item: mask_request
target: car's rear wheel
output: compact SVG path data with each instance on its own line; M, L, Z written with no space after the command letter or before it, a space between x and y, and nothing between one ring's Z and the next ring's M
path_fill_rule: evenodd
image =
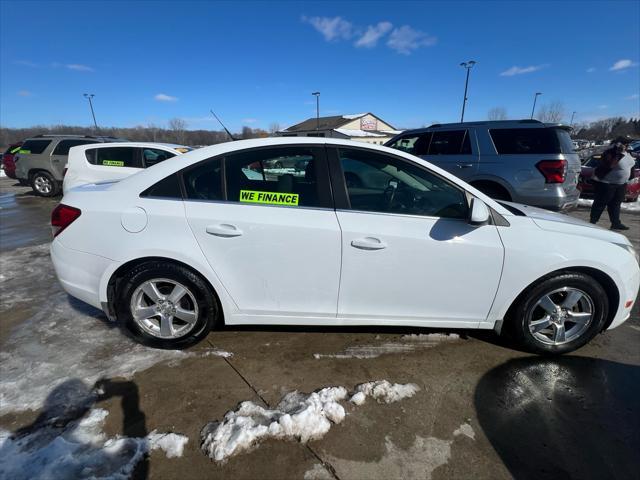
M602 330L609 308L607 294L599 283L588 275L577 272L567 272L546 279L533 286L522 296L512 310L508 325L518 343L528 351L544 354L560 354L570 352L583 346Z
M219 311L217 299L206 282L202 278L183 266L161 261L152 261L135 267L125 275L116 293L116 308L118 320L132 337L139 342L153 347L182 349L197 343L212 329L218 319Z
M59 190L58 184L50 173L43 171L37 171L31 175L30 182L32 189L37 195L45 197L52 197L58 194Z

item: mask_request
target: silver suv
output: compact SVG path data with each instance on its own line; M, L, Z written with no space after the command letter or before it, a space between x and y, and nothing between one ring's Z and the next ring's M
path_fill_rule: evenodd
M424 129L407 130L388 141L385 145L414 154L454 174L495 199L510 201L556 210L560 210L575 205L579 197L577 183L580 172L580 160L574 149L569 133L571 128L560 124L545 124L535 120L515 120L436 124Z
M23 184L29 184L37 195L48 197L56 196L61 190L69 149L75 146L96 143L122 141L122 139L111 137L72 135L39 135L25 140L14 158L16 169L16 178Z

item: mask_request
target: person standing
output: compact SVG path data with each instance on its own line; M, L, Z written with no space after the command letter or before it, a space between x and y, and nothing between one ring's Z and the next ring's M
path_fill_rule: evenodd
M611 230L630 230L620 221L620 214L621 204L625 197L626 184L631 175L631 170L635 163L634 159L626 150L629 140L623 137L619 137L613 143L613 147L604 152L598 166L594 172L594 200L590 214L590 223L596 224L599 220L606 207L611 223Z

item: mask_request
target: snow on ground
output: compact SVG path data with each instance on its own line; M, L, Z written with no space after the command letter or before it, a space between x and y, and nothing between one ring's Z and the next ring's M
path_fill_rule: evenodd
M406 384L392 384L386 380L382 380L361 384L356 387L356 393L351 397L350 401L358 406L364 403L366 397L368 396L378 401L378 403L391 403L399 401L405 398L409 398L416 394L420 389L417 385L412 383Z
M118 377L131 378L134 373L148 368L160 362L173 360L178 361L194 354L177 351L151 349L138 344L131 340L118 328L106 319L102 312L73 299L63 292L55 279L49 258L42 253L48 251L48 246L36 246L11 251L0 255L0 264L2 268L0 314L5 322L17 311L16 306L20 306L20 313L25 311L29 318L19 321L11 330L4 325L2 333L2 350L0 354L0 416L9 412L40 408L49 394L58 386L71 379L79 379L89 384L95 383L98 379ZM43 286L35 292L36 298L23 297L24 292L16 285L29 284Z
M305 480L334 480L335 477L326 469L324 465L319 463L313 465L313 467L306 471L303 478Z
M640 198L634 202L623 202L621 205L621 211L625 212L640 212ZM590 208L593 203L593 199L586 199L580 198L578 201L578 206L582 207L586 207Z
M347 399L348 391L344 386L322 388L318 391L306 394L295 391L284 396L276 408L272 410L260 406L250 401L242 402L236 410L227 412L221 422L209 422L201 431L202 451L215 461L222 462L231 456L247 450L255 444L268 438L292 440L296 439L303 443L321 438L330 430L331 426L342 422L346 414L344 407L339 402ZM414 395L419 388L413 384L402 385L398 384L391 385L387 380L358 385L359 393L388 403L400 400Z
M379 344L370 344L350 346L341 352L334 354L325 354L315 353L313 358L320 359L325 358L348 359L369 359L376 358L382 355L404 353L410 353L415 351L434 347L442 343L460 340L459 334L445 334L433 333L431 334L418 334L404 335L400 337L401 342L386 342Z
M473 440L475 440L475 433L471 425L467 423L464 423L457 429L453 432L454 436L464 435L465 436Z
M108 412L103 409L92 409L85 418L70 422L63 426L52 423L22 434L14 435L4 430L0 430L0 477L10 479L82 479L128 479L136 465L150 450L160 448L166 452L167 457L181 456L184 444L188 442L188 438L174 433L160 434L154 432L143 438L123 437L107 438L102 429Z

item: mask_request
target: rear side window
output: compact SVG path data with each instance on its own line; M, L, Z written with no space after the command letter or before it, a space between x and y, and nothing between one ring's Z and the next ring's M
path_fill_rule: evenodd
M74 139L70 139L66 140L61 140L57 145L54 150L52 154L55 155L68 155L70 147L72 147L89 144L97 143L98 142L88 140Z
M559 140L561 150L563 154L575 153L575 149L574 144L572 140L568 131L560 128L553 128Z
M141 196L145 197L168 198L181 199L182 197L178 176L176 173L160 181L141 194Z
M51 142L51 140L44 140L37 139L39 140L28 140L20 147L19 153L24 154L41 154L48 146Z
M87 149L86 154L87 160L92 164L102 166L114 167L115 168L122 167L143 168L141 157L139 153L139 149L132 147L109 147L105 148Z
M316 169L316 150L305 147L277 147L239 153L228 156L225 160L225 168L227 187L227 200L236 202L256 204L315 207L320 206Z
M431 140L432 134L430 131L416 135L408 135L400 138L388 146L392 148L406 152L415 155L427 155L429 146Z
M556 132L559 129L545 128L510 128L508 129L490 129L489 132L496 148L498 154L555 154L562 153L559 138Z
M143 148L142 152L145 168L152 166L176 155L175 153L170 152L163 150L148 148Z
M471 154L471 148L468 130L452 130L450 131L438 131L433 133L433 137L430 144L428 155L448 155Z
M220 158L216 158L205 161L192 168L187 170L183 173L183 180L185 188L186 198L194 200L223 200L222 185L222 163Z

